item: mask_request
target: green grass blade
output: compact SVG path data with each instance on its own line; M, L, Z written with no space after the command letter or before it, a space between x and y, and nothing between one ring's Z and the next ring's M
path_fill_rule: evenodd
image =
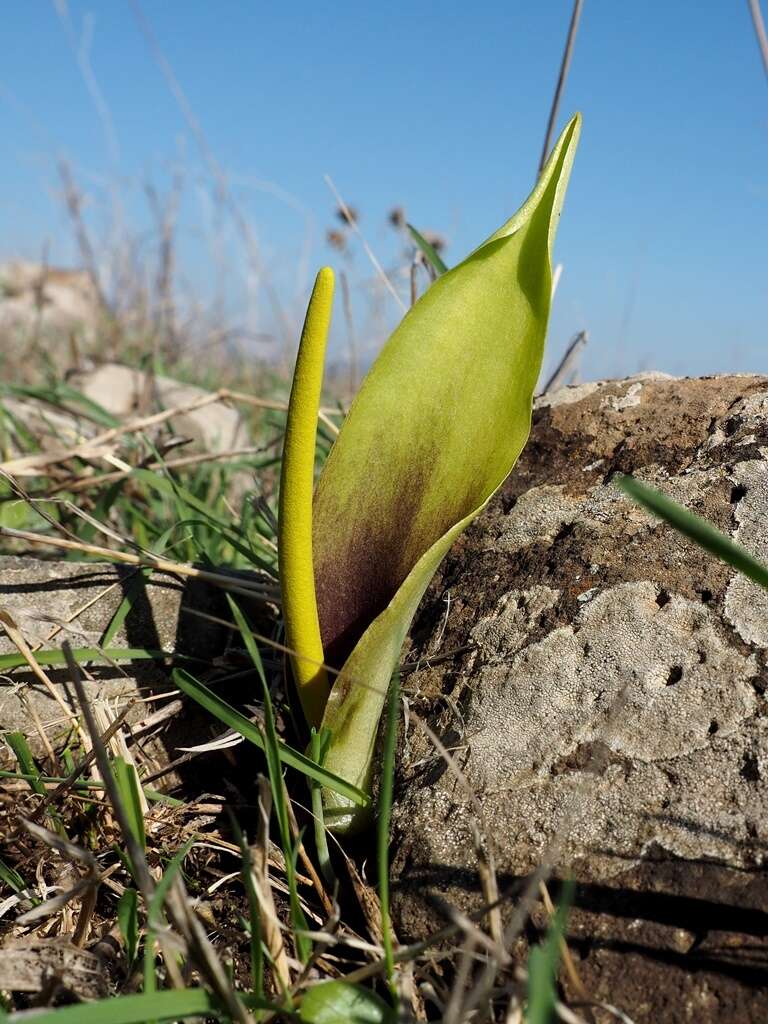
M251 864L251 854L245 837L236 819L232 813L231 820L234 833L241 851L242 873L244 887L247 895L249 914L250 950L252 994L257 999L262 999L264 992L264 955L262 945L262 934L260 905L254 882Z
M23 420L6 408L2 407L3 419L8 421L21 442L26 446L26 451L30 452L36 452L40 450L40 443L33 431L29 430Z
M157 1022L174 1021L193 1016L212 1016L226 1020L226 1015L213 995L203 989L184 989L175 991L164 991L146 994L119 996L90 1003L81 1003L45 1011L35 1011L33 1018L26 1014L9 1016L9 1023L34 1020L34 1024L146 1024L150 1019ZM279 1011L279 1007L265 1001L257 1002L249 997L242 1000L249 1008Z
M6 886L18 895L28 892L28 887L22 876L12 867L8 865L0 857L0 881Z
M257 726L184 670L177 669L172 672L173 682L180 690L250 742L264 751L264 743L262 735ZM370 799L356 787L334 774L319 766L309 758L289 746L282 741L278 741L280 759L284 764L294 768L331 790L345 796L358 806L365 807Z
M146 584L150 577L153 570L149 568L145 568L138 571L130 583L120 603L100 640L100 646L108 647L120 630L132 609L135 602L145 592Z
M631 498L706 550L731 566L764 588L768 589L768 567L706 520L691 512L665 495L630 476L620 475L613 482Z
M30 398L66 409L65 403L69 402L81 406L88 418L100 425L111 428L119 425L119 421L101 406L87 397L83 394L62 381L58 381L54 384L46 387L32 385L2 384L2 391L7 394L24 398Z
M70 783L69 779L38 773L29 773L0 770L0 779L7 778L30 782L37 780L46 784L59 785L65 782ZM143 787L143 791L148 801L165 804L171 807L180 807L184 805L183 801L169 796L147 787ZM105 785L101 782L81 779L71 783L72 789L79 792L86 792L90 790L103 790Z
M412 239L424 256L429 262L439 277L448 271L448 267L442 259L433 245L427 241L421 233L409 223L405 224L410 234Z
M38 781L49 784L60 784L68 780L61 777L50 776L37 772L31 773L0 770L0 779L6 778L29 782ZM94 781L88 781L80 780L72 783L73 789L80 791L86 791L90 789L100 790L104 788L103 783Z
M143 814L140 797L140 789L135 768L121 757L116 757L113 762L113 773L120 797L125 809L133 837L143 850L146 850L146 839Z
M160 475L155 471L136 469L130 475L140 480L147 486L168 499L188 506L204 519L209 525L219 531L228 544L253 565L271 571L271 566L250 547L237 532L231 529L214 515L206 502L198 498L185 488L168 478ZM179 518L184 519L190 518L185 511Z
M391 680L387 702L387 709L379 802L376 826L377 830L377 863L383 939L387 980L393 1001L393 1005L397 1006L398 996L394 975L394 954L390 913L389 870L389 836L392 807L400 689L399 684L399 677L396 672Z
M155 951L156 947L156 931L163 926L162 908L164 900L173 881L180 870L187 855L194 844L196 837L191 837L183 845L167 865L163 874L156 887L147 911L147 921L143 961L144 993L151 993L157 991L157 976Z
M291 917L299 958L305 963L312 952L311 944L304 933L309 929L299 902L296 878L294 845L291 834L286 790L283 777L280 750L281 744L277 734L269 690L258 646L246 620L233 597L227 593L228 602L238 628L261 681L264 706L264 752L266 757L275 813L277 818L282 848L285 859Z
M16 775L28 783L33 792L44 797L47 793L45 777L38 767L26 738L21 732L11 732L4 735L5 739L16 757L21 770ZM66 830L61 818L55 809L49 808L46 814L51 826L59 835L66 837Z
M556 998L556 984L561 942L564 932L569 909L572 902L575 885L572 879L564 883L556 912L550 923L545 942L531 950L528 963L528 1004L525 1020L527 1024L549 1024L554 1018Z
M138 947L139 931L138 906L138 892L132 888L126 888L119 900L117 908L117 921L124 942L126 957L129 967L133 965Z
M186 656L179 655L172 651L166 651L159 649L131 648L112 648L89 647L73 649L72 653L78 663L90 661L103 661L110 662L163 659L169 658L189 660ZM51 649L36 651L35 658L41 666L60 666L66 664L63 651ZM26 658L16 653L0 654L0 672L28 664Z
M47 791L41 780L41 774L35 762L26 737L20 732L10 732L5 734L5 739L15 756L25 780L29 782L30 788L38 795L45 796Z

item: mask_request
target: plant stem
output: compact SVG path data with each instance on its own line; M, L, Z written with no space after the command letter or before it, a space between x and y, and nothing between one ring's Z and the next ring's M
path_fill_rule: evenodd
M395 1005L397 1005L397 991L394 976L394 953L390 914L389 883L389 833L393 798L394 778L394 767L397 733L397 715L400 691L399 677L396 672L390 683L387 705L387 711L377 825L377 858L379 894L381 906L382 938L384 949L388 985Z

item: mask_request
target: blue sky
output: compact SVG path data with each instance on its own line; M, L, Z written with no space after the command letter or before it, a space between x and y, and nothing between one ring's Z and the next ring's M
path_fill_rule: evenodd
M323 177L331 175L345 199L361 211L361 228L384 265L393 267L402 247L385 219L391 207L402 204L413 223L448 236L447 261L456 262L511 214L532 185L570 13L570 0L362 4L265 3L254 0L142 0L142 9L258 239L261 262L292 319L300 316L310 272L324 261L346 268L355 291L359 333L373 343L398 312L384 294L364 304L374 274L358 245L343 259L324 242L335 204ZM584 114L584 130L558 239L557 258L565 267L551 322L550 353L557 354L575 331L586 327L592 337L582 371L587 378L654 368L685 375L721 371L768 372L768 92L746 3L715 0L687 3L587 0L558 125L577 109ZM180 221L181 284L206 302L224 277L229 306L237 315L245 300L247 260L231 226L224 226L218 251L211 177L128 0L69 0L67 22L49 0L28 0L5 11L0 69L0 120L4 157L0 169L0 256L73 260L71 234L57 189L56 160L66 156L90 201L89 216L98 235L118 201L125 221L152 251L144 182L166 188L174 167L183 169L186 183ZM83 38L110 124L100 114L76 57ZM254 330L273 331L273 316L259 291Z

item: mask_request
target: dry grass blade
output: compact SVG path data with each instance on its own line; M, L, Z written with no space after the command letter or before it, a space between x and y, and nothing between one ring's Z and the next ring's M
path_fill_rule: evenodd
M113 757L122 758L125 763L132 766L136 773L136 779L140 778L140 771L132 752L127 745L125 737L119 726L115 727L118 720L108 703L101 699L94 701L93 707L94 717L97 723L105 748L108 742ZM149 811L149 805L143 787L139 786L137 792L142 815L146 817ZM108 741L103 738L109 736Z
M259 777L259 819L257 839L255 846L251 848L251 864L255 889L258 898L265 941L281 991L286 992L291 988L291 976L281 928L275 906L269 879L269 821L272 799L269 783L264 777Z
M121 437L145 431L169 420L219 402L234 401L265 410L287 411L287 403L279 400L262 399L226 388L221 388L216 391L207 393L180 405L129 421L116 427L111 428L79 444L53 451L43 452L6 461L0 464L0 470L13 475L35 475L38 471L75 458L94 459L112 453L115 442ZM338 434L338 427L328 418L330 413L338 415L337 409L320 408L320 417L331 430Z
M29 665L36 678L42 683L52 698L59 706L65 717L84 741L86 738L78 718L66 704L60 694L38 662L15 621L9 613L0 608L0 624L16 648ZM48 743L49 753L55 764L55 759Z
M398 294L380 263L373 252L359 228L356 218L343 199L329 175L325 175L325 180L345 217L346 221L360 239L367 256L381 279L385 287L393 297L403 315L407 312L407 308Z
M162 461L152 460L142 464L141 468L152 470L175 470L210 463L224 461L251 455L262 454L273 446L275 442L271 442L267 445L236 448L221 452L205 452ZM110 473L88 476L77 476L57 484L50 490L52 495L62 491L76 493L96 487L103 487L127 478L134 471L132 466L125 470L120 470Z
M555 1010L556 1016L566 1024L589 1024L585 1020L559 1001L555 1001Z
M550 148L560 102L569 70L583 4L583 0L574 0L574 4L565 47L562 59L557 83L551 107L543 146L538 168L539 175L546 163Z
M81 673L72 653L69 643L65 641L62 647L69 672L86 725L97 765L108 797L121 830L136 876L135 880L142 894L146 906L150 905L155 886L147 864L144 852L133 832L130 820L120 797L119 791L114 779L107 752L95 717L83 685Z
M341 849L354 893L363 916L370 936L376 947L381 948L383 941L383 924L380 898L375 890L364 881L353 860Z
M488 954L497 958L500 964L507 965L510 961L510 957L506 949L480 929L472 918L438 897L432 895L431 900L438 907L440 911L466 938L473 948L473 953L479 950L483 950Z
M206 936L201 924L192 911L187 893L177 875L166 896L165 903L170 920L185 942L188 955L237 1024L254 1024L253 1019L235 994L228 976ZM155 890L155 885L141 845L132 828L130 819L120 796L93 712L86 696L79 668L69 645L65 640L62 648L70 675L93 746L96 762L114 813L119 825L133 869L136 882L147 908L151 906ZM182 983L172 954L166 954L165 961L171 980L178 984ZM157 937L163 945L163 936Z
M589 993L582 981L565 938L561 937L559 942L561 959L565 970L580 1000L587 1002L591 999ZM551 899L546 883L542 881L540 885L540 893L547 913L550 919L554 917L556 909Z
M748 0L748 3L765 71L768 76L768 36L762 14L759 0Z
M31 649L36 650L49 646L56 636L63 631L67 632L74 622L87 611L105 598L115 590L122 590L123 583L118 580L105 588L80 606L76 608L64 619L57 622L44 639L36 642ZM132 579L135 574L131 573L128 580Z
M588 334L587 330L582 330L572 338L558 364L542 389L541 394L546 394L567 384L569 378L576 368L581 352L588 342Z
M468 934L460 953L456 974L444 1012L442 1020L443 1024L463 1024L465 1019L463 1013L463 996L470 978L476 953L476 946L474 938ZM472 931L479 931L477 928Z
M48 900L17 918L17 924L28 924L56 912L75 898L82 897L81 910L76 924L72 941L75 946L81 947L85 942L96 902L100 877L98 864L93 854L67 839L58 835L26 818L21 818L21 823L29 833L68 860L79 862L86 867L87 873L79 882L68 891Z
M264 582L252 581L245 577L232 576L201 569L190 565L153 556L148 553L138 555L111 549L79 541L70 541L23 530L19 530L7 527L0 527L0 535L32 543L99 556L109 560L145 568L150 568L184 577L198 579L245 596L274 600L275 594L272 585Z

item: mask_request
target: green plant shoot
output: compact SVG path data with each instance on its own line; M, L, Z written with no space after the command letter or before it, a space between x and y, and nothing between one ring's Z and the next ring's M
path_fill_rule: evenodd
M311 300L300 348L289 411L281 489L279 545L286 638L294 654L294 674L308 721L332 733L324 766L366 792L370 790L375 739L389 684L415 611L437 567L457 537L487 504L514 466L530 432L533 393L540 370L551 299L551 252L581 127L578 114L563 131L531 195L517 213L459 265L441 275L406 315L380 353L364 381L325 464L312 500L312 476L322 357L330 317L331 271L321 271ZM369 812L336 793L325 792L326 821L338 832L364 827ZM317 671L323 661L338 673L328 696L327 677Z

